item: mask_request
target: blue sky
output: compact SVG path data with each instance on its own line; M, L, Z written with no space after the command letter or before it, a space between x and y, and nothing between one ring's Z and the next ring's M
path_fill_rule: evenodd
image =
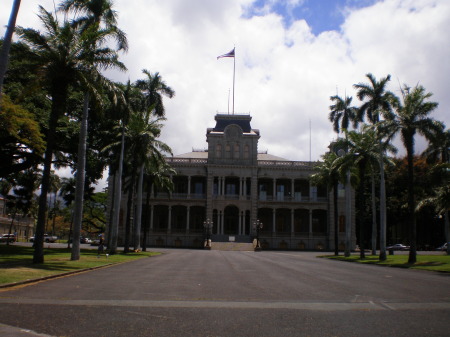
M434 94L431 99L440 103L433 116L450 126L450 64L449 60L450 0L170 0L115 0L119 26L127 33L130 47L128 53L119 56L128 68L128 72L107 74L112 80L124 82L143 78L142 69L160 73L166 83L176 91L175 98L165 101L167 118L161 139L172 147L175 155L206 147L205 130L215 125L215 113L227 111L229 92L233 82L233 59L215 59L236 46L236 113L252 114L252 127L260 130L259 150L291 160L318 160L336 136L328 119L330 97L336 94L353 96L354 105L360 105L352 84L367 81L366 74L371 73L378 79L391 74L388 89L400 96L399 85L404 83L413 86L419 83ZM53 10L53 0L22 1L17 25L43 29L36 15L38 3L49 10ZM13 0L0 0L0 34L3 35ZM424 142L417 140L417 154L424 150ZM310 120L312 129L312 154L309 150ZM400 156L405 152L398 143Z
M380 0L290 0L273 1L261 0L257 0L251 6L247 8L244 17L249 18L257 16L265 15L270 12L275 13L283 17L284 25L289 26L296 20L305 20L311 28L312 34L317 35L325 31L335 30L338 31L345 19L345 15L348 10L369 7Z

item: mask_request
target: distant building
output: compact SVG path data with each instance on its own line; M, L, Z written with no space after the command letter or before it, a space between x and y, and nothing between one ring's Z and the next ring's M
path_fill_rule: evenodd
M312 162L291 161L265 153L258 152L259 130L251 128L251 115L217 114L215 127L207 129L206 138L208 145L207 150L198 150L166 159L178 174L173 176L174 190L170 194L152 189L150 197L150 209L144 210L142 227L147 226L146 235L147 245L162 247L203 247L205 236L204 222L208 220L212 223L212 242L223 241L251 242L256 236L255 222L259 220L263 225L259 233L262 249L325 250L334 249L334 234L332 200L332 195L323 187L312 186L308 178L314 173ZM345 232L344 190L340 190L339 205L339 247L344 250ZM122 201L119 237L124 238L126 196ZM354 216L352 216L352 249L355 243L354 226Z

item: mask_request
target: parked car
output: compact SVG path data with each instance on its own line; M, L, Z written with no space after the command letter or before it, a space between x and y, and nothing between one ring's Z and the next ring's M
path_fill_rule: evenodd
M44 242L48 243L52 243L56 242L57 238L58 240L57 236L53 236L45 234L44 235ZM30 242L34 242L35 238L34 236L30 237L29 240Z
M387 250L399 250L401 251L408 250L411 248L408 246L406 246L402 244L396 244L386 247Z
M80 239L80 243L84 243L88 244L92 242L92 240L88 238L84 237L81 237Z
M16 241L16 238L14 234L4 234L0 236L0 242L8 242L12 243Z
M80 237L80 243L84 243L88 244L92 242L92 240L88 238L84 237ZM72 237L71 239L70 237L69 243L72 243L73 241Z
M447 249L447 247L448 243L444 243L444 244L436 248L436 250L441 251L446 251Z

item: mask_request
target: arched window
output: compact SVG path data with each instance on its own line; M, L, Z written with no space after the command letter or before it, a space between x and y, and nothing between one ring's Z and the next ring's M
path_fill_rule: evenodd
M231 146L228 144L226 144L225 149L225 157L226 159L230 159L231 157Z
M237 159L239 158L240 147L239 144L235 144L234 147L234 158Z
M216 158L221 158L222 156L222 146L221 144L217 144L216 147Z
M243 153L244 159L249 159L249 146L247 143L244 147L244 155Z

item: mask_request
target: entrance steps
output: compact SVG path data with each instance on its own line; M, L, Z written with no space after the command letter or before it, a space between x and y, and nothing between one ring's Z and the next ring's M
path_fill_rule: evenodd
M232 242L214 242L214 240L211 244L211 249L213 250L228 251L253 251L254 249L253 243Z

